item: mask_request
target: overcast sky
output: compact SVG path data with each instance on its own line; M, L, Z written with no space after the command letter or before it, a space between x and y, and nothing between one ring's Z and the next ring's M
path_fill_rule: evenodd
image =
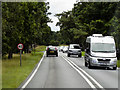
M58 18L54 16L55 14L62 13L64 11L72 10L73 6L74 8L74 3L76 3L76 0L47 0L49 3L50 8L49 11L50 12L53 14L49 15L49 18L51 18L53 22L54 23L48 23L48 24L51 28L52 31L59 31L60 29L57 25L56 27L56 23L60 20L56 19Z

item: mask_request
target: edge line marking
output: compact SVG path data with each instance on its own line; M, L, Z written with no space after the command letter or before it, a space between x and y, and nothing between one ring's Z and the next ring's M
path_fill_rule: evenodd
M26 82L21 88L25 88L29 83L32 79L38 70L38 69L40 66L44 58L46 51L45 51L41 59L38 64L36 69L34 71L30 77ZM21 89L20 88L20 90L21 90Z

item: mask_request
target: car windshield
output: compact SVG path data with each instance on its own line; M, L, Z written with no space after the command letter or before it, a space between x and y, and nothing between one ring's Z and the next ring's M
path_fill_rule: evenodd
M110 53L114 53L115 51L115 45L114 44L102 43L92 43L92 51L95 52L105 52L106 54L106 52Z
M70 48L73 49L79 49L81 48L77 45L71 45Z

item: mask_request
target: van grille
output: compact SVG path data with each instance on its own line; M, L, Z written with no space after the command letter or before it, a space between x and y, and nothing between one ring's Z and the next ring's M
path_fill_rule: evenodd
M110 61L110 59L97 59L98 61L98 63L109 63Z
M96 59L99 61L110 61L110 59Z

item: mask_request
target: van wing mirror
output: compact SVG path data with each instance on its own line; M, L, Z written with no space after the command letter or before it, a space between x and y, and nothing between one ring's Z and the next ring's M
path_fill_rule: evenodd
M89 52L89 48L86 48L86 52L88 53Z
M118 49L117 48L117 53L120 53L120 50Z

